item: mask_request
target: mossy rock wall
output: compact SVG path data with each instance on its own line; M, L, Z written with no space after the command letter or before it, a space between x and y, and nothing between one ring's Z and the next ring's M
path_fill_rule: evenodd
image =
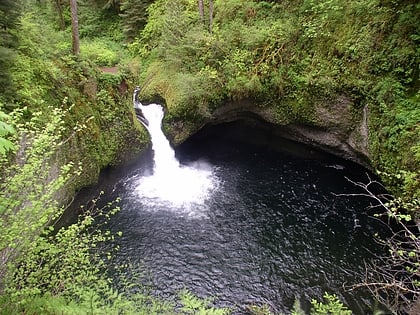
M82 173L74 183L74 190L95 183L102 169L109 166L115 166L129 161L139 154L147 145L148 141L147 133L136 120L127 82L119 77L111 74L99 74L99 78L89 78L80 88L82 97L73 107L69 119L78 122L85 122L78 133L70 137L68 143L63 149L62 153L68 161L76 161L82 165ZM100 80L105 76L106 80L115 80L104 84Z
M171 119L167 121L167 129L172 139L175 144L183 142L190 136L208 124L217 124L239 120L244 120L252 126L258 126L263 129L269 130L271 134L270 146L276 147L275 139L283 138L299 142L357 163L371 169L368 139L368 107L359 108L351 98L344 96L339 96L335 99L330 99L312 104L313 112L310 117L305 113L296 112L291 115L279 115L279 105L275 103L271 105L258 105L258 101L248 100L225 103L212 113L211 117L205 117L197 123L189 122L169 114ZM268 139L261 139L262 142Z

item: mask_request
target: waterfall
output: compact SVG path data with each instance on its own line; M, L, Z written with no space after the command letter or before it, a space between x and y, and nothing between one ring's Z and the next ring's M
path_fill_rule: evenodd
M141 109L142 113L148 124L142 122L147 129L150 135L152 144L152 149L154 153L154 174L165 174L179 168L179 163L175 156L175 151L174 151L165 135L163 133L161 127L162 120L164 115L164 111L162 106L158 104L151 104L146 106L142 106Z
M167 203L171 203L175 209L180 209L185 213L192 215L197 215L197 211L204 208L196 205L203 206L211 195L216 189L218 185L218 180L211 165L202 161L189 165L181 165L175 156L175 152L162 130L162 122L164 115L164 111L162 106L158 104L143 105L135 99L139 90L135 90L133 99L137 117L149 132L152 144L154 166L153 167L153 174L146 175L142 174L136 184L135 192L137 197L140 197L142 202L153 206L157 204Z

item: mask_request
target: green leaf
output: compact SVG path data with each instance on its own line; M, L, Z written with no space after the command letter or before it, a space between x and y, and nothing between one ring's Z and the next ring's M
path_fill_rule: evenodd
M1 137L0 138L0 154L5 156L6 152L11 151L15 148L14 144L10 141Z

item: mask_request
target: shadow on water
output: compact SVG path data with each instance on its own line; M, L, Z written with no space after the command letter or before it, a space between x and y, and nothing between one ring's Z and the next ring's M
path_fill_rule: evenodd
M361 192L344 178L355 180L366 180L366 169L295 143L277 140L275 150L265 142L249 138L240 123L208 128L194 136L177 148L176 153L180 163L198 171L202 168L212 172L213 179L216 183L201 200L177 204L141 196L141 181L151 174L153 165L151 151L139 158L138 163L126 167L103 172L98 186L80 194L77 201L83 203L95 196L95 191L105 190L104 202L121 197L121 210L110 223L109 227L113 232L122 231L124 236L117 241L121 249L116 256L118 263L135 262L149 270L154 294L168 298L184 287L201 297L213 296L218 306L239 306L267 303L275 312L289 312L296 298L300 300L304 308L308 309L312 298L320 299L324 292L336 293L355 314L365 314L372 306L372 299L365 291L347 291L344 287L360 282L364 275L364 261L372 258L383 251L373 240L373 234L383 227L366 210L370 200L364 198L340 197L334 195ZM184 178L176 178L177 188L187 187Z

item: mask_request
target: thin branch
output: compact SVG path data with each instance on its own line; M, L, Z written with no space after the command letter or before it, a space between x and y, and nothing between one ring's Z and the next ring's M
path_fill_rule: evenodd
M420 269L419 265L420 249L420 241L418 233L418 225L414 223L411 226L406 216L398 211L404 208L405 204L391 195L386 193L376 194L373 189L374 186L384 189L383 185L366 174L367 178L367 183L354 181L346 177L346 180L363 191L359 193L343 194L334 194L335 196L356 197L367 197L374 200L374 204L366 208L370 209L377 208L382 208L383 212L374 217L379 220L378 216L388 218L388 222L381 220L385 225L391 235L385 239L376 239L377 242L387 247L390 255L382 257L378 257L377 261L365 266L365 280L361 283L350 286L349 289L353 290L361 288L367 288L375 297L395 314L404 314L420 297L420 288L418 284L420 280Z

